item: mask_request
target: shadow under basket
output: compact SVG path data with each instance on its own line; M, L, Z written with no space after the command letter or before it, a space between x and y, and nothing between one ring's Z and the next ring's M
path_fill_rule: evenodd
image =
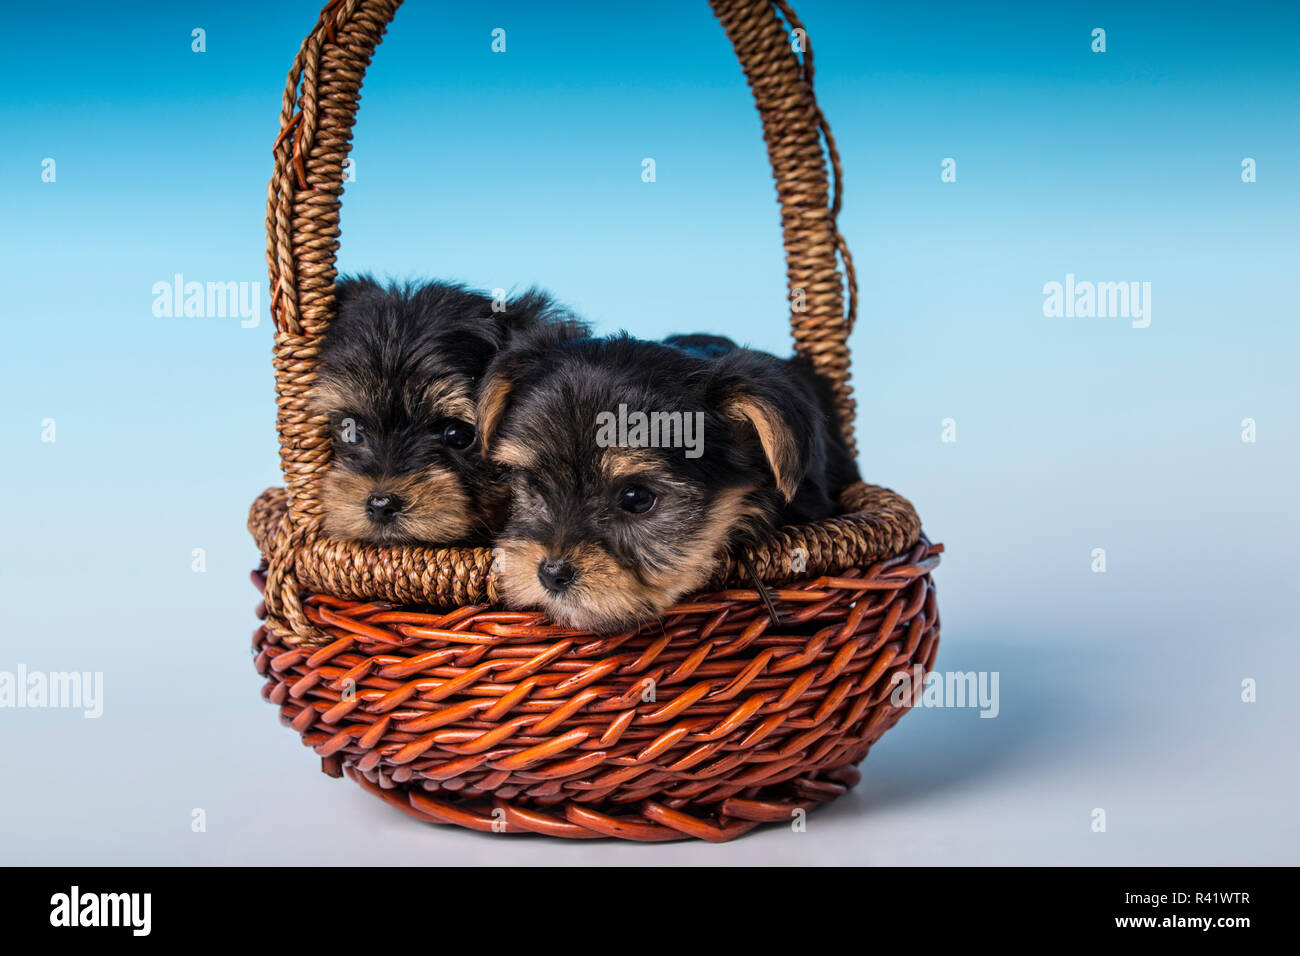
M765 822L788 822L853 786L868 748L910 708L938 649L939 615L931 576L943 547L927 541L912 505L889 490L860 482L843 491L840 515L812 524L778 529L762 544L722 555L709 584L655 621L612 635L556 627L539 612L501 609L489 550L453 547L384 548L331 539L322 532L321 480L331 464L328 423L307 410L322 335L333 318L340 203L362 77L401 0L330 0L294 61L285 91L268 202L267 231L281 463L287 488L268 490L253 503L248 524L264 560L252 577L264 595L253 645L265 694L332 776L344 776L416 819L496 833L659 841L693 838L725 842ZM840 163L832 136L815 98L809 36L785 0L709 0L743 67L759 113L780 203L794 346L829 384L844 439L855 448L848 339L857 311L852 259L835 223L841 203Z

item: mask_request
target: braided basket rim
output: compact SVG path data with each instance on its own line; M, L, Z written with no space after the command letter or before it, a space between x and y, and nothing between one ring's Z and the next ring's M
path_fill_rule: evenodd
M326 592L350 600L380 600L440 607L498 601L493 549L482 547L380 547L345 541L319 533L299 537L293 556L296 579L306 590ZM764 585L778 585L792 579L834 575L909 551L923 536L920 520L910 502L888 489L859 483L848 490L845 497L870 499L870 507L811 523L778 527L765 540L723 553L709 580L697 593L754 585L756 579ZM284 544L288 513L286 490L275 486L264 491L250 506L247 527L261 553L271 559ZM849 521L855 525L855 535L837 534L838 527Z

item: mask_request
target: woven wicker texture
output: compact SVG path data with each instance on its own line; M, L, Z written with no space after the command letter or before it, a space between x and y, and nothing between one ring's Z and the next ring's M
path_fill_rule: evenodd
M322 334L332 317L344 171L364 73L401 0L331 0L295 58L283 97L266 220L281 463L287 487L266 491L251 508L248 525L266 561L256 578L264 593L264 622L256 639L269 697L335 773L344 772L419 818L496 831L639 839L728 838L844 791L871 743L905 710L888 702L887 676L902 667L929 666L937 643L938 619L929 573L942 549L925 541L913 506L889 490L861 483L842 493L843 514L815 524L782 528L761 545L722 557L708 589L637 632L604 637L554 628L538 614L497 611L490 550L471 548L383 548L332 539L322 534L319 485L331 461L327 422L305 408ZM854 412L847 341L856 313L856 278L837 222L842 174L834 141L813 93L813 59L794 13L783 0L710 0L736 52L758 107L780 206L794 344L832 385L844 434L852 447ZM782 623L772 624L748 570L770 588ZM655 700L641 702L644 681L654 682Z
M906 709L891 701L897 672L930 667L938 637L938 610L929 575L940 549L922 540L910 553L840 577L814 580L772 592L783 625L774 627L756 591L727 591L695 597L639 631L602 637L547 625L540 614L463 607L440 614L314 595L304 611L333 641L319 648L286 647L263 626L254 634L258 670L268 678L264 694L336 775L341 769L418 818L496 832L532 832L571 837L611 836L650 841L694 837L727 840L764 821L790 821L798 811L840 794L858 778L853 767Z

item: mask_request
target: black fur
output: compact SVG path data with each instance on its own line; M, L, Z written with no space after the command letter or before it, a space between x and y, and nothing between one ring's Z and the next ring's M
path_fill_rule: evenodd
M540 329L522 336L493 362L492 371L508 370L513 383L511 406L498 428L498 434L544 450L551 484L581 484L589 462L595 414L625 405L632 409L705 413L704 455L692 460L679 449L647 449L673 464L674 471L714 492L750 484L763 485L775 523L786 524L817 520L835 514L838 492L860 477L839 430L830 390L804 358L781 359L760 351L741 348L729 339L710 335L674 335L657 344L623 334L598 339L576 335L570 330ZM797 495L787 503L776 493L760 445L719 410L725 395L742 389L777 407L799 444L798 459L802 466Z
M597 339L543 329L520 336L489 367L488 382L499 376L511 381L510 398L486 450L491 457L501 446L526 449L537 459L532 467L515 468L515 503L502 538L537 542L549 553L568 554L595 547L643 585L659 587L676 573L693 581L700 569L681 566L699 556L683 544L709 521L728 491L747 490L744 515L725 534L729 546L761 534L776 524L805 522L826 517L836 512L838 493L859 475L839 431L828 388L803 359L780 359L766 353L740 348L726 338L704 335L674 336L658 344L621 335ZM616 412L621 404L632 410L702 415L703 454L689 458L684 448L640 448L637 459L651 461L644 483L657 497L651 512L628 514L615 503L619 482L603 471L596 438L598 414ZM794 494L788 501L778 488L756 431L725 411L728 401L740 396L772 410L791 439ZM575 626L594 627L584 615L574 614ZM547 608L562 618L563 606Z
M498 469L481 456L477 437L469 447L455 450L444 443L438 424L449 419L473 424L475 390L489 362L514 334L551 322L574 320L541 292L533 289L507 301L504 311L494 311L492 298L459 284L436 282L383 285L366 275L336 282L337 316L327 329L322 346L316 409L329 415L333 438L334 467L381 491L386 483L433 468L452 474L463 489L469 523L485 536L500 522L503 503ZM416 526L399 524L366 534L359 527L351 536L388 544L427 541ZM449 411L428 399L444 393L464 393L466 411ZM327 496L326 506L352 507L353 501L332 502ZM347 433L343 426L348 420L357 426Z

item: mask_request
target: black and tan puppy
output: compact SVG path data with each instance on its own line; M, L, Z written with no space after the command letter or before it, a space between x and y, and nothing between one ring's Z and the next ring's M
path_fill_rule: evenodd
M476 395L484 370L512 334L544 324L573 321L546 296L534 289L493 309L493 299L459 285L439 282L383 286L368 276L336 282L337 313L323 340L319 373L309 396L312 410L330 417L334 458L323 483L324 527L332 535L378 544L486 542L502 522L507 496L498 468L481 457L476 425Z
M493 361L480 394L479 419L486 454L511 470L512 506L507 525L496 541L498 585L508 606L541 608L562 625L608 633L649 620L708 580L719 552L776 525L820 519L835 512L838 492L858 475L835 422L829 390L802 359L782 360L714 336L675 337L658 344L626 337L591 338L545 330L526 334Z

